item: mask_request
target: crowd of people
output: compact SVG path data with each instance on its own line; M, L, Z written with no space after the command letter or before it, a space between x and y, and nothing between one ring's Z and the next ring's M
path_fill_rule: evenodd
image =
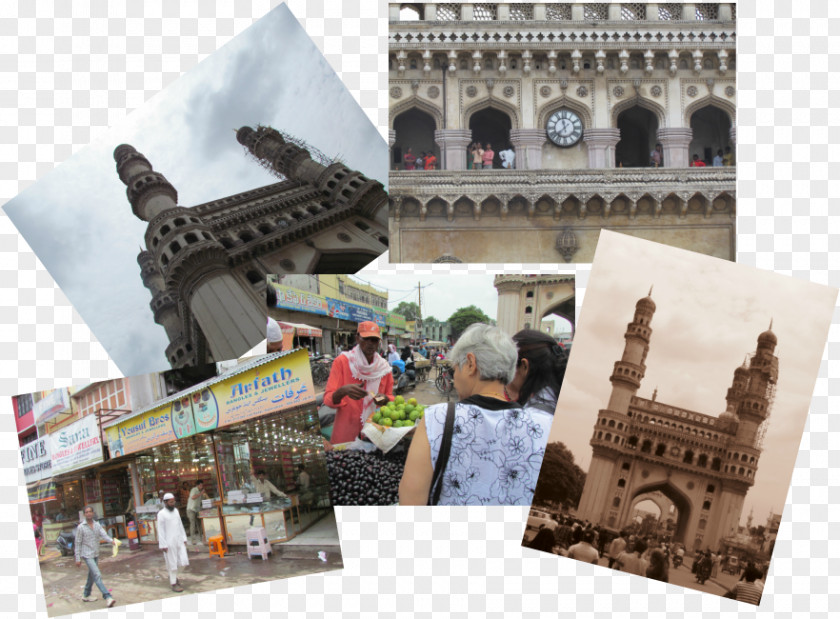
M669 583L669 567L680 568L686 555L683 544L658 540L654 535L646 536L633 534L630 530L623 530L617 534L597 525L568 516L556 516L556 526L540 524L537 534L525 544L535 549L598 565L602 559L606 559L609 568ZM753 562L742 561L738 568L739 582L724 596L758 605L769 564L764 564L762 569ZM701 584L718 577L724 557L721 553L706 549L695 554L691 569L697 583Z
M399 504L412 505L440 504L451 505L530 505L532 500L566 366L567 352L550 336L535 330L523 330L511 337L495 326L477 323L466 328L450 351L419 346L418 353L440 360L447 357L454 373L454 386L459 401L428 406L422 419L418 422L408 452L399 493ZM364 422L377 408L394 399L390 359L395 360L401 355L391 343L385 357L377 353L383 344L379 327L373 322L359 323L355 347L342 353L333 364L324 397L325 404L337 410L331 440L325 444L350 442L359 439ZM411 347L405 347L401 356L413 354Z
M419 154L421 155L415 155L410 147L408 147L403 158L404 170L433 170L437 169L437 158L432 151L424 151Z
M716 154L710 162L703 159L696 153L692 155L689 167L721 167L734 166L734 155L731 148L728 146L723 149L718 149ZM662 143L657 143L650 154L649 166L654 167L662 167L664 164L664 155Z

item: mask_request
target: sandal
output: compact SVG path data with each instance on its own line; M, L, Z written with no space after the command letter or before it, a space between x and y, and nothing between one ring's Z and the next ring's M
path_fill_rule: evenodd
M178 592L183 592L184 590L181 586L176 583L177 584L172 585L171 587L173 591Z

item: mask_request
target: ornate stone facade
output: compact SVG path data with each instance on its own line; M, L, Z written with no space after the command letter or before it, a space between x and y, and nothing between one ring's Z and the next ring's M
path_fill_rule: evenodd
M725 395L726 410L716 417L656 402L656 391L651 399L636 397L646 370L645 364L652 332L651 324L656 307L650 295L638 301L632 322L627 325L625 349L610 378L613 388L607 408L599 412L591 440L593 456L577 512L580 517L617 530L628 524L638 503L647 499L660 503L664 496L678 511L673 538L691 548L716 548L723 537L737 533L745 496L754 481L761 453L762 437L772 407L778 375L778 358L773 354L778 340L771 329L758 336L756 352L741 366L735 369L732 384Z
M242 127L237 133L237 139L259 163L282 178L281 182L192 207L177 206L177 192L161 173L154 171L149 161L129 145L118 146L114 152L119 177L127 187L127 196L135 215L148 223L145 239L146 249L137 256L143 281L154 297L150 305L157 323L163 326L170 340L165 356L174 368L239 357L265 338L265 290L267 273L353 273L387 249L387 197L382 184L344 166L341 162L319 162L296 140L268 127Z
M503 331L512 335L522 329L531 329L542 330L542 320L553 314L566 318L573 326L575 322L575 275L497 275L494 279L494 285L498 291L497 324Z
M730 4L560 3L488 3L390 3L389 51L391 179L391 260L397 262L432 262L445 255L467 262L556 262L565 258L553 248L562 227L570 227L581 243L573 261L591 261L599 228L618 226L623 232L728 259L735 257L735 168L710 168L718 151L735 150L736 91L734 7ZM546 132L551 116L562 111L571 113L581 129L573 144L557 145ZM496 153L493 171L468 170L467 146L474 141L489 142ZM404 171L402 163L406 149L437 154L440 171ZM501 169L498 151L510 147L515 151L514 170ZM648 168L655 144L662 144L661 169ZM707 169L688 168L694 153L709 164ZM472 216L473 223L459 222L457 237L450 233L459 216ZM538 232L539 243L524 241L529 230ZM405 12L414 10L419 20L405 21ZM595 211L603 221L597 223L589 215Z

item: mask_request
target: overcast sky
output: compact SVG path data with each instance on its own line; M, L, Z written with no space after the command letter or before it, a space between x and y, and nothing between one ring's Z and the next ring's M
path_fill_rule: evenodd
M779 380L754 486L747 492L742 523L754 507L754 526L763 525L770 510L782 513L831 321L838 290L608 231L602 231L583 301L570 360L549 441L563 441L574 454L576 463L587 471L593 454L589 443L599 410L607 407L612 385L609 380L615 362L622 357L626 327L633 318L636 302L647 295L652 284L656 309L651 322L652 333L646 371L638 396L650 399L654 388L658 388L657 401L717 417L726 408L725 396L736 368L757 348L757 336L768 328L772 317L773 331L778 336Z
M497 320L498 294L493 284L494 275L459 274L445 275L420 275L416 276L396 275L382 275L364 272L353 278L389 291L389 310L393 310L401 301L418 303L418 284L422 291L422 316L430 316L445 322L457 309L475 304L493 320ZM545 320L555 322L555 328L570 332L569 322L550 314Z
M124 125L112 128L104 138L82 150L4 206L5 211L123 373L133 375L169 368L164 353L168 340L162 327L155 324L149 305L151 293L143 286L136 258L143 246L146 224L134 216L126 197L126 189L117 175L112 150L121 143L132 144L177 188L180 206L192 206L279 181L246 156L233 131L244 125L267 124L300 138L330 156L339 156L346 164L387 185L387 145L284 3L275 9L132 114Z

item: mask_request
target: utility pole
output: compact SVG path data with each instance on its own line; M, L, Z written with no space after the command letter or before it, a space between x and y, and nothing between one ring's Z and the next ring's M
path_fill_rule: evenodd
M422 341L422 316L421 283L422 282L418 281L418 314L415 322L417 330L417 339Z

